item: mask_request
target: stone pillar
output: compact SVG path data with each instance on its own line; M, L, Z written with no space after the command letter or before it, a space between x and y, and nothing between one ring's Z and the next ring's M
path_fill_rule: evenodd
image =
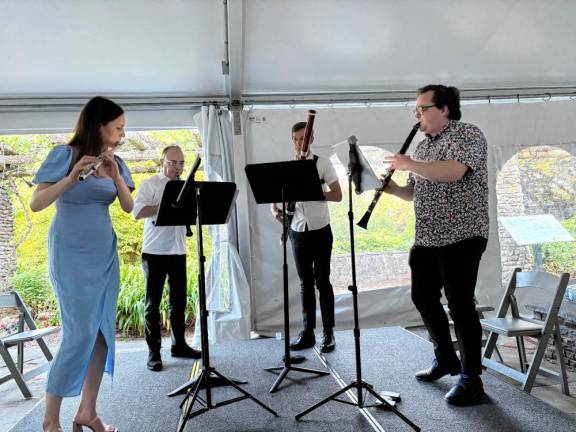
M10 279L14 274L16 267L16 255L13 240L14 225L12 203L4 184L0 184L0 293L10 291Z
M518 161L518 155L515 155L505 163L497 178L496 187L498 203L498 217L505 216L516 216L524 214L524 206L523 191L520 176L520 171ZM507 284L509 276L516 267L527 269L532 268L531 256L527 246L517 246L511 236L501 224L498 224L498 228L501 250L501 257L503 280L503 284Z

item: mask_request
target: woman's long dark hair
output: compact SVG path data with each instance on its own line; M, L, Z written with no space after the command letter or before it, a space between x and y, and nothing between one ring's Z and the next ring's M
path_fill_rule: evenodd
M123 109L116 103L104 97L96 96L91 99L83 108L77 122L74 135L69 144L78 149L75 162L85 155L97 156L101 153L102 141L99 127L105 125L114 120L124 113Z

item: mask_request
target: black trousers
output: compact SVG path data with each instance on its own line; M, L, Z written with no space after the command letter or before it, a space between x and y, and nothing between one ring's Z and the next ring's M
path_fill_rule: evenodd
M330 264L333 238L330 225L318 230L299 232L290 230L290 236L297 272L301 282L301 296L304 332L313 333L316 326L316 298L314 288L315 284L319 292L319 298L324 332L332 332L334 325L334 291L329 279L330 273Z
M474 295L480 259L487 246L487 239L480 237L473 237L442 247L429 247L415 246L411 249L409 260L412 276L412 299L421 316L433 342L437 363L451 367L459 362L451 340L448 319L440 301L443 286L454 323L454 327L460 350L462 375L477 376L481 374L481 349L482 331L474 300Z
M145 320L145 337L150 351L159 352L161 347L161 328L160 305L164 286L167 276L169 287L169 312L171 332L172 346L178 346L186 343L184 335L185 331L185 321L184 321L187 298L186 255L155 255L142 253L142 266L146 281L146 295L144 316Z

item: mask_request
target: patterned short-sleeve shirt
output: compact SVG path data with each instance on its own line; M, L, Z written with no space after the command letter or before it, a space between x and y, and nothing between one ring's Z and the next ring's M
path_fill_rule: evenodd
M415 245L433 247L443 246L476 236L487 238L489 229L488 202L487 145L484 135L480 129L474 125L450 120L444 129L434 137L428 137L417 145L413 158L420 161L453 160L460 162L469 168L462 178L454 182L439 182L429 180L410 172L408 182L414 186L414 205L416 218Z

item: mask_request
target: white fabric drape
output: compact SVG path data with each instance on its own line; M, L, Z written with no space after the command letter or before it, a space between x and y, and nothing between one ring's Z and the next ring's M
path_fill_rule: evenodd
M212 252L206 268L206 289L208 317L208 333L210 342L215 343L227 340L248 339L250 332L250 289L238 254L237 243L237 226L236 213L234 210L227 225L212 225L207 228L212 241ZM204 154L203 158L205 181L234 181L234 170L232 140L232 126L228 112L213 106L203 108L194 118L202 139ZM200 323L197 315L194 339L194 345L199 345L200 337Z

